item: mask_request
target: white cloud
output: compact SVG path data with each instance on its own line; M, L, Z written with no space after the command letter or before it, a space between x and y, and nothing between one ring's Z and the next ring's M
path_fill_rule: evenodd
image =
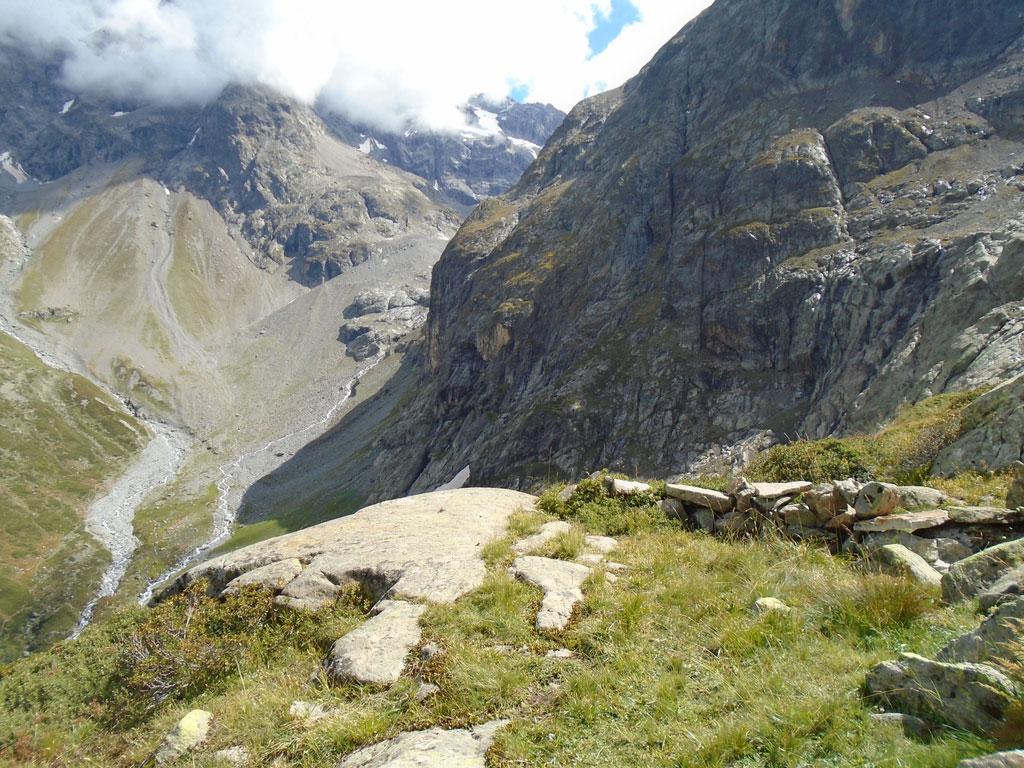
M477 91L503 97L514 84L529 87L528 99L550 102L566 110L582 97L615 86L631 76L709 0L633 0L640 14L600 55L591 57L587 37L600 13L608 13L611 0L525 0L502 4L480 0L378 0L362 3L327 0L55 0L27 3L22 0L0 0L0 33L11 40L66 51L65 81L73 90L99 90L166 103L210 100L228 81L262 82L308 102L320 98L360 119L395 128L410 120L432 127L455 126L460 120L456 106Z

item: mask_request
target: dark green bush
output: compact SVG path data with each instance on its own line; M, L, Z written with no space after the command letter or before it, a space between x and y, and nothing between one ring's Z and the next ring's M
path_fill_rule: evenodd
M590 532L605 535L615 535L634 534L670 524L659 505L664 486L653 488L651 492L622 497L611 497L604 488L604 474L599 478L588 478L580 481L567 501L560 500L561 487L550 488L542 494L538 506L544 512L564 520L578 522Z
M756 457L744 474L753 481L783 482L799 479L815 482L826 482L838 479L854 478L860 480L872 479L873 473L872 462L866 452L848 440L830 438L818 441L800 441L774 446Z

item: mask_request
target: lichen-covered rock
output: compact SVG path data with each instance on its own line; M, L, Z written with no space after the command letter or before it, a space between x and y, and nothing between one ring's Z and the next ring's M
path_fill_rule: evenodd
M422 639L419 618L427 606L401 601L386 600L374 607L374 614L370 619L335 642L325 665L328 676L340 682L350 682L380 684L395 683L401 676L408 653Z
M756 616L760 616L771 613L789 613L792 609L782 601L776 598L770 597L756 599L750 611Z
M946 663L930 660L914 654L904 653L899 660L884 662L873 668L867 676L866 689L869 696L889 709L914 715L927 720L982 734L992 733L1004 720L1007 708L1016 694L1016 688L1009 678L993 667L984 664Z
M909 533L919 530L941 526L948 522L950 518L949 513L944 510L928 510L930 511L911 512L892 514L860 521L854 525L854 530L858 532L875 532L898 531Z
M948 573L943 576L942 581L943 598L949 602L957 602L979 596L1012 570L1024 567L1024 539L1018 539L986 549L953 564Z
M158 764L170 763L183 755L187 752L203 744L207 739L213 716L209 711L196 709L189 712L178 723L165 737L156 751L154 758Z
M609 493L614 496L632 496L637 494L650 492L652 489L650 485L642 482L625 480L618 478L607 477L605 480L605 485Z
M499 730L506 725L508 721L493 721L470 729L451 729L433 728L428 730L402 733L390 740L359 749L340 762L336 768L421 768L451 766L461 768L485 768L485 756Z
M551 521L544 524L537 533L520 540L513 545L513 551L519 554L527 554L543 546L558 536L567 533L571 531L571 526L568 522L562 521Z
M959 439L940 453L933 465L933 473L944 475L968 470L991 471L1009 468L1024 460L1024 373L995 387L972 402L963 412L964 429ZM1015 504L1007 503L1012 508L1024 505L1023 501Z
M1024 567L1012 569L1006 572L998 579L978 595L980 611L989 612L993 608L1024 594Z

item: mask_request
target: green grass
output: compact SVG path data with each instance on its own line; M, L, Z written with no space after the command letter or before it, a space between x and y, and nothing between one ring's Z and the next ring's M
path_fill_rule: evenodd
M145 428L87 379L46 367L21 343L0 333L0 430L5 434L0 454L0 607L0 659L12 659L28 649L44 646L69 631L95 587L109 556L84 529L84 510L111 479L117 477L148 438Z
M901 409L892 422L873 434L810 441L799 440L773 447L762 453L746 468L744 475L755 481L779 482L798 479L820 482L849 478L864 480L873 479L902 484L927 484L972 503L1000 503L1005 499L1011 480L1009 472L989 473L966 472L950 478L931 477L932 464L941 450L955 441L965 428L964 411L984 390L939 395Z
M437 643L443 652L427 662L411 652L404 680L389 688L351 685L311 686L308 682L332 641L359 622L366 606L354 592L323 612L298 614L274 606L268 594L255 590L221 603L203 596L201 587L149 612L131 609L104 620L76 643L66 643L0 671L0 761L19 766L61 764L138 765L184 712L199 706L215 713L210 745L187 762L210 767L214 750L243 744L259 766L282 764L307 767L331 765L355 749L407 730L468 725L508 717L489 757L490 766L740 766L747 768L792 766L953 767L961 758L982 753L993 744L945 730L919 742L869 720L871 709L859 691L870 666L905 649L928 655L975 622L970 610L941 607L936 591L902 578L870 573L814 547L782 541L725 541L687 532L654 515L656 497L626 504L603 493L598 482L554 510L574 523L573 532L553 548L569 556L583 530L603 533L629 522L633 529L614 557L629 567L614 584L597 572L585 586L586 599L565 632L541 635L533 627L541 591L510 578L506 570L514 540L536 531L547 516L536 513L514 515L510 536L485 548L490 572L480 588L451 605L431 605L423 617L424 642ZM317 702L334 713L326 720L306 726L289 719L288 708L297 699ZM793 607L788 614L751 615L752 602L771 595ZM415 677L438 684L441 692L418 704ZM570 660L546 658L546 651L564 647L576 653Z

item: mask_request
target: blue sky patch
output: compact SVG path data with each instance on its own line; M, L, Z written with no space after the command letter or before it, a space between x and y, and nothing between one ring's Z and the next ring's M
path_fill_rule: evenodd
M630 0L612 0L610 13L606 16L600 14L596 16L596 27L589 33L590 55L592 57L603 52L618 35L624 27L640 19L640 15L637 9Z

